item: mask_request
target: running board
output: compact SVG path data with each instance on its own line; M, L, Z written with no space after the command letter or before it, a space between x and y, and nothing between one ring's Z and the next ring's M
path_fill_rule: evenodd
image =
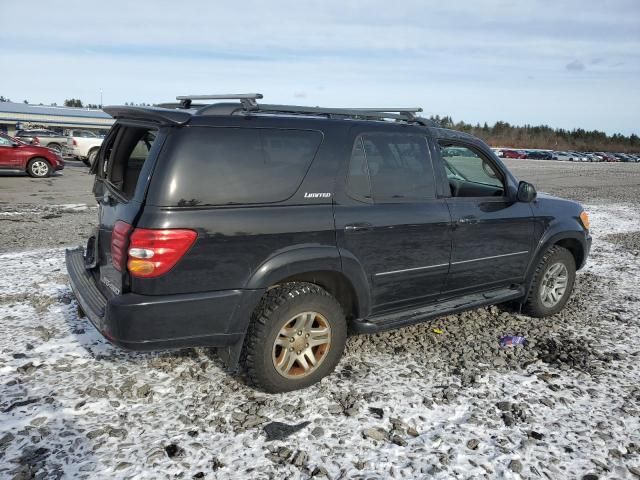
M491 305L521 298L525 295L524 286L515 288L506 288L480 293L471 294L435 303L418 309L414 309L382 315L373 316L366 319L357 319L352 322L352 330L356 333L373 333L415 324L435 317L447 315L484 306Z

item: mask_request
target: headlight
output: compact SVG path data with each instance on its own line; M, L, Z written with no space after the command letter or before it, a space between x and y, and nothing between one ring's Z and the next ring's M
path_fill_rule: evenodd
M590 223L588 214L584 211L582 211L579 217L581 222L585 229L589 230L590 228Z

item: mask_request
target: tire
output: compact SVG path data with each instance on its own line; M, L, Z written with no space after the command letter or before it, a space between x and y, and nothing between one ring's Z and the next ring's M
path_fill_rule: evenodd
M59 144L55 143L51 143L53 144L48 144L47 147L48 148L60 154L62 153L62 148Z
M51 173L52 169L48 161L43 158L32 158L28 163L26 171L32 177L37 178L41 178L48 177Z
M575 282L576 270L575 260L571 252L561 246L551 246L543 256L536 269L531 287L524 305L524 312L533 317L544 317L556 314L563 309L569 299Z
M285 392L305 388L317 382L332 372L342 356L347 336L347 326L343 311L339 303L325 290L315 284L294 282L277 286L266 293L253 315L245 340L243 351L244 365L251 383L260 389L272 393ZM316 366L311 362L312 358L316 360Z
M98 149L93 149L89 152L88 156L85 161L84 159L83 161L87 166L92 167L95 161L98 151Z

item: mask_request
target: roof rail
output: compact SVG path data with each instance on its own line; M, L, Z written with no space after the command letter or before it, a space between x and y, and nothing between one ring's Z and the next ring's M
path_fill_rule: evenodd
M325 115L331 118L341 118L346 117L366 119L391 119L409 121L414 120L415 116L414 113L423 110L420 108L402 109L350 108L337 108L311 107L291 105L282 105L260 104L257 109L249 113L282 113L320 115Z
M249 93L247 94L223 94L201 95L193 95L177 96L176 99L180 101L183 108L190 108L193 100L227 100L231 99L240 100L243 107L247 110L251 110L257 107L256 99L262 99L263 95L259 93Z

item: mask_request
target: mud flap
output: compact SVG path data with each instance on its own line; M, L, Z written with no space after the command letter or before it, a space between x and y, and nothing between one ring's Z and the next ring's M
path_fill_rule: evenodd
M227 345L223 347L219 347L217 350L217 354L220 359L224 364L227 370L232 371L237 371L239 368L239 363L241 355L244 342L244 337L243 339L233 344Z

